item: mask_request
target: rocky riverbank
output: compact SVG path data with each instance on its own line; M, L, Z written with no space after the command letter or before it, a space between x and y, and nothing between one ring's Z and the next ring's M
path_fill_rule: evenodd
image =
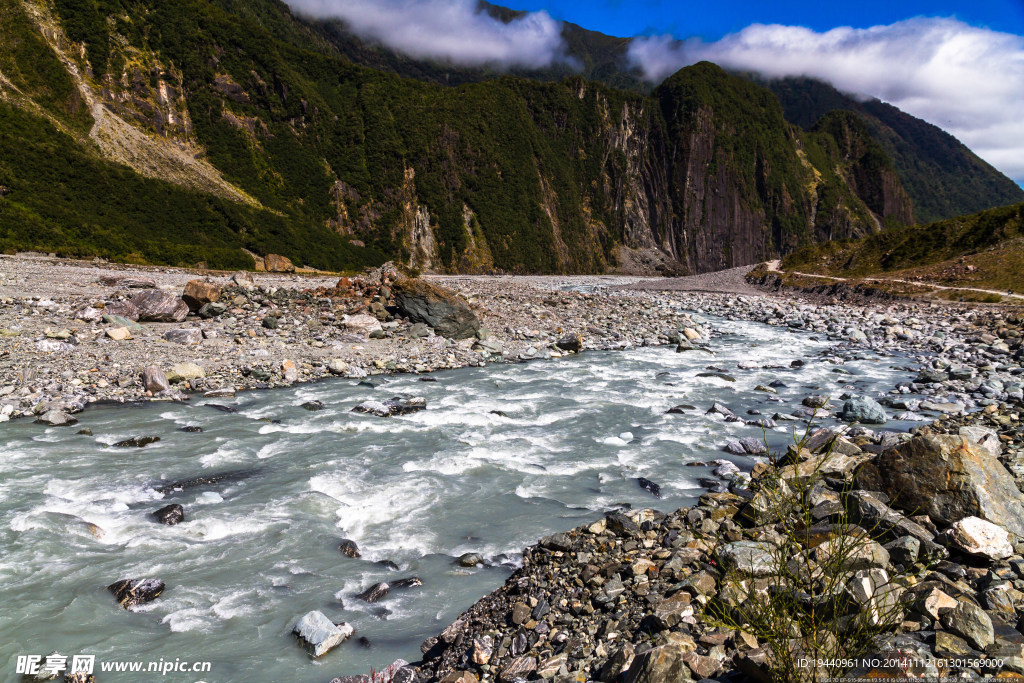
M176 269L143 269L41 258L0 257L0 420L33 416L51 424L68 424L72 415L94 401L182 400L197 392L218 396L315 380L334 375L353 377L390 372L416 372L556 357L586 349L613 349L678 341L679 329L699 327L675 300L659 301L646 296L564 291L547 279L527 281L449 278L416 279L414 291L401 291L399 273L388 268L355 278L345 278L264 273L212 274ZM623 283L629 279L577 278L572 285L606 282ZM434 285L459 292L454 297Z
M926 679L1019 678L1024 672L1024 476L1005 467L1019 458L1022 436L1019 405L987 410L902 434L857 427L849 430L821 429L776 465L756 465L751 481L732 471L728 491L706 493L696 506L666 514L652 510L617 510L590 524L545 538L524 552L523 565L501 588L474 605L437 637L424 642L416 680L446 682L549 680L568 682L768 681L786 669L781 660L799 651L803 658L850 656L837 642L864 622L876 627L851 678ZM786 604L803 615L791 619L793 652L781 652L751 603ZM819 633L800 632L813 605L819 609ZM785 678L808 681L813 665L797 663ZM805 559L811 574L802 580L792 565ZM837 670L820 667L819 675L834 675ZM831 578L838 590L824 590ZM811 644L817 635L826 645ZM839 563L829 559L846 552ZM858 615L876 615L865 622Z

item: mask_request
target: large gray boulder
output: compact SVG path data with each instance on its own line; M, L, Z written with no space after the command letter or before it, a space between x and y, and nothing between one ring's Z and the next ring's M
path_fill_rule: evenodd
M139 320L145 322L180 322L186 319L189 312L189 308L185 301L173 294L157 290L149 290L132 297L131 302L139 311Z
M875 462L882 487L894 506L914 514L926 514L938 523L949 525L972 515L1005 528L1019 537L1024 537L1024 498L1011 475L1000 462L960 435L925 435L915 437L882 453Z
M462 299L450 291L420 279L402 278L395 282L392 287L397 307L413 322L421 322L430 325L438 335L458 339L472 337L480 330L480 322L476 315Z
M845 401L840 418L847 422L856 422L864 424L885 424L888 418L885 411L881 405L873 399L866 397L856 397L849 400Z

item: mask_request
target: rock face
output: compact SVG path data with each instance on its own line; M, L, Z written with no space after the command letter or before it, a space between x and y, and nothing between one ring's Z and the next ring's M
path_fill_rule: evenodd
M165 588L164 582L157 579L123 579L107 586L108 590L114 594L116 600L123 608L128 609L133 606L150 602L158 597Z
M402 278L394 282L393 289L396 304L411 321L425 323L431 326L438 335L459 339L472 337L480 330L480 322L476 315L463 300L450 291L420 279Z
M156 290L149 290L132 297L131 302L139 311L138 320L145 322L180 322L186 319L189 312L189 307L182 299L172 294Z
M311 611L302 617L293 628L293 633L299 638L314 657L319 657L344 641L354 633L353 627L344 623L337 625L319 611Z
M264 258L264 267L268 272L279 273L294 273L296 269L293 263L286 257L276 254L267 254Z
M1001 463L959 435L929 435L915 437L882 453L876 462L884 492L892 498L894 506L915 514L925 513L935 521L947 525L971 516L975 516L998 525L1019 536L1024 538L1024 497L1016 486L1013 478Z

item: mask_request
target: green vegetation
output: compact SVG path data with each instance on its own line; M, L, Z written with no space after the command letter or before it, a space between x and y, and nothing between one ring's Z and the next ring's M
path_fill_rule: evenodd
M917 221L932 222L1024 201L1024 190L977 156L955 138L939 128L877 100L859 101L840 92L827 83L812 78L800 77L766 80L748 74L751 79L770 89L780 100L788 120L810 131L830 111L843 110L855 113L862 118L872 137L890 158L903 185L912 199Z
M43 120L0 102L0 185L6 188L0 199L0 250L33 249L75 257L99 256L116 260L190 266L203 261L211 268L253 268L252 260L241 247L260 253L275 252L291 257L296 263L337 270L381 263L384 256L375 250L355 248L336 235L314 224L295 225L287 218L141 176L128 169L96 159Z
M847 277L860 277L884 274L905 279L914 278L941 284L959 284L966 287L1024 290L1024 203L953 219L906 228L887 230L859 240L842 240L809 247L793 253L784 260L783 269Z

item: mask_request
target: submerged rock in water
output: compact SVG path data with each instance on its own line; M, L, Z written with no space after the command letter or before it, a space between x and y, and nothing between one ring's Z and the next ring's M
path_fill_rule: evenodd
M293 632L314 657L320 657L328 651L346 640L354 633L354 628L347 623L336 624L319 611L311 611L302 617L293 628Z
M203 432L203 428L199 426L193 425L187 425L180 428L179 431L187 433L199 433Z
M322 401L316 400L308 401L300 405L304 409L311 412L323 410L325 409L325 405Z
M42 414L36 421L36 423L52 426L70 426L77 424L78 420L64 412L59 410L51 410Z
M398 579L390 583L391 589L403 589L421 586L423 585L422 581L417 577L405 577L407 578Z
M164 582L157 579L123 579L107 586L108 590L114 594L115 598L123 608L128 609L133 606L150 602L158 597L165 588Z
M379 582L371 586L362 592L356 595L357 598L371 604L380 601L389 594L391 587L387 582Z
M342 539L339 545L339 550L343 555L355 559L362 557L360 551L355 541L348 539Z
M179 504L170 504L154 512L153 514L157 521L166 525L172 526L184 521L184 508Z
M259 469L250 469L248 470L236 470L175 481L155 488L157 492L166 494L187 489L213 485L225 482L231 483L239 481L259 473Z
M661 486L658 484L644 477L640 477L636 479L639 486L651 493L654 497L659 498L661 497Z
M352 408L352 412L366 413L384 417L388 417L415 412L426 409L426 398L404 398L396 397L382 401L372 400L366 401Z
M474 567L483 563L483 558L480 554L472 552L462 554L458 559L456 563L460 566L469 568Z
M114 443L112 447L124 448L128 448L132 447L137 448L141 448L149 444L161 441L159 436L144 436L142 437L134 437Z
M228 413L238 413L238 408L221 404L208 403L204 406L223 412Z

